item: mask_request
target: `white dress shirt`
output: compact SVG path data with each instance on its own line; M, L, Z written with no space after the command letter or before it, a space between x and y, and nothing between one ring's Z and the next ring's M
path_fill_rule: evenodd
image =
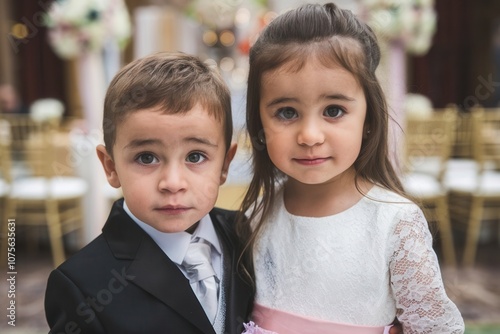
M208 214L201 219L196 229L192 235L187 232L166 233L157 230L151 226L143 222L132 214L125 201L124 202L123 207L125 211L132 219L136 223L152 238L163 251L181 270L186 277L187 277L186 273L181 264L182 263L192 238L199 237L209 242L212 246L211 259L214 270L218 278L221 279L221 271L222 257L221 246L209 214Z

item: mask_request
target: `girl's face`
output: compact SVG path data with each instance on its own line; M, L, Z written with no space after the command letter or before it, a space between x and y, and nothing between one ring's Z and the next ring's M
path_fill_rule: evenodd
M340 66L326 67L316 60L308 59L303 67L298 71L290 71L287 65L263 74L261 84L260 116L264 130L268 154L276 167L291 178L305 184L322 184L336 181L345 177L354 178L354 169L353 165L359 154L364 133L364 125L366 113L366 99L362 88L352 74Z

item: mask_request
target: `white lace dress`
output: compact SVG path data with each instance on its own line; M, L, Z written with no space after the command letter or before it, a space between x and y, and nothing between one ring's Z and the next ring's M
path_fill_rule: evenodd
M383 326L392 323L396 315L402 324L405 334L418 333L464 333L464 322L455 304L448 297L444 289L437 258L432 247L432 239L427 223L419 207L398 195L375 186L367 195L375 201L365 197L348 210L332 216L316 218L296 216L288 213L284 205L282 191L277 195L277 204L255 245L254 255L257 291L256 303L269 308L334 322L367 326Z

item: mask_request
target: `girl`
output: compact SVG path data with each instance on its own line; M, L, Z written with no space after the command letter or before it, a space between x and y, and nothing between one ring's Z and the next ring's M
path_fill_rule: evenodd
M405 196L400 182L388 158L387 137L389 116L384 96L375 74L380 58L379 48L372 30L348 11L339 9L333 4L320 5L306 5L283 14L270 23L251 49L247 99L247 129L252 140L254 177L241 207L249 219L238 222L242 231L249 223L252 228L247 251L253 258L255 273L256 295L253 318L258 326L279 333L383 333L396 316L402 324L404 333L464 333L464 323L458 309L446 295L427 222L419 208Z

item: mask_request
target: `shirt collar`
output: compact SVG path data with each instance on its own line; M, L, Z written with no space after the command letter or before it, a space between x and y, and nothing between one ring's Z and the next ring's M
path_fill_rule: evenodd
M195 230L193 234L193 238L197 237L202 238L210 243L220 255L221 253L221 246L210 216L209 213L203 217L201 219L196 230Z
M180 232L170 233L162 232L143 222L132 214L125 201L124 202L123 207L125 212L130 216L132 220L148 234L171 260L178 265L182 264L185 255L191 239L197 237L202 238L211 243L220 256L221 253L221 247L210 216L208 214L201 219L196 229L192 235L187 232Z

